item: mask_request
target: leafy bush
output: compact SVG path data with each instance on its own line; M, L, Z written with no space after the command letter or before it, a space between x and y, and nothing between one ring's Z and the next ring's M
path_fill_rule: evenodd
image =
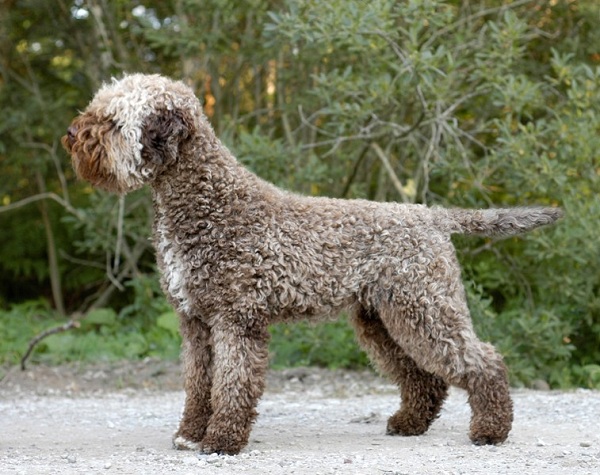
M297 366L320 366L332 368L350 368L355 369L367 366L369 362L364 352L356 344L353 330L343 317L340 321L317 324L304 323L284 324L276 324L271 327L271 333L272 339L270 347L271 359L271 365L276 368L281 368Z
M134 289L135 301L130 305L125 307L118 313L109 308L101 308L90 311L80 322L79 327L68 331L51 335L43 339L36 347L30 361L54 364L76 361L89 362L98 362L142 358L150 356L171 359L175 359L179 356L180 342L178 318L160 292L155 277L149 276L130 282ZM33 301L11 307L8 311L0 312L0 349L0 364L18 364L32 338L45 330L63 325L65 321L43 301Z
M13 362L32 334L62 321L53 308L69 313L96 308L79 330L49 338L35 355L40 360L135 357L151 354L176 355L178 346L177 321L158 290L149 242L151 209L150 194L144 189L121 200L91 190L87 184L76 184L67 157L59 152L58 137L101 82L125 70L163 73L181 77L194 87L215 130L245 164L266 179L301 193L467 207L509 206L537 204L563 206L567 217L553 228L502 241L455 237L477 331L505 354L514 384L525 385L541 377L554 386L599 386L600 349L600 156L600 31L596 26L600 5L596 0L553 2L486 0L379 0L285 1L165 0L103 2L101 15L92 15L84 1L75 10L49 8L46 1L16 2L1 18L4 74L0 97L3 112L0 122L0 239L0 359ZM364 361L345 322L313 327L304 324L272 327L274 364L362 365ZM52 294L51 305L38 299Z

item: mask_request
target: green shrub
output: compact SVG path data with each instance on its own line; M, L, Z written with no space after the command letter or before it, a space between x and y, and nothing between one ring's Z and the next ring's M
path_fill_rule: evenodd
M171 359L178 358L180 349L180 338L178 330L178 318L161 293L155 276L142 276L129 284L134 288L134 301L118 313L108 307L92 310L79 321L79 327L51 335L43 339L36 347L29 361L55 364L77 361L88 362L101 362L128 359L137 359L150 356ZM44 331L65 324L65 319L61 318L42 301L33 301L13 306L7 311L0 311L0 365L17 364L25 352L31 339Z
M271 365L276 368L281 368L299 366L319 366L333 368L348 368L355 369L364 367L368 365L368 359L356 343L353 330L344 317L337 321L317 324L313 324L304 322L288 324L276 324L271 326L270 330L272 339L270 345Z
M476 329L483 338L495 344L506 357L514 384L524 385L541 378L558 387L599 385L600 337L600 56L599 1L591 0L544 2L507 2L503 0L363 0L230 2L198 0L152 2L132 15L139 1L102 2L102 15L92 15L83 1L77 17L67 9L46 9L43 1L15 2L2 18L4 73L0 96L0 204L0 362L16 362L33 334L64 322L38 295L53 295L54 306L71 312L107 290L106 270L126 288L101 301L80 328L45 340L32 356L35 361L89 360L178 354L177 319L158 290L149 240L152 209L149 190L141 190L122 199L93 191L89 185L75 181L67 156L61 153L58 139L77 110L83 108L98 84L123 70L166 73L193 84L216 131L243 163L266 179L294 191L311 194L468 207L551 205L564 207L566 218L554 227L505 241L455 237ZM355 367L365 362L345 321L319 325L273 326L273 365L312 364ZM43 192L53 193L53 201L12 207ZM100 49L95 39L107 36Z

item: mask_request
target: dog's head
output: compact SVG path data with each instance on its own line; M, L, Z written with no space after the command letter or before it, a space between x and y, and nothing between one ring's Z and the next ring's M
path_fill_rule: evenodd
M150 182L164 170L177 161L180 147L194 132L197 127L197 119L202 115L200 104L191 89L182 83L156 75L132 74L104 85L96 94L84 112L74 119L62 141L63 145L70 154L76 174L98 188L122 194L137 189Z

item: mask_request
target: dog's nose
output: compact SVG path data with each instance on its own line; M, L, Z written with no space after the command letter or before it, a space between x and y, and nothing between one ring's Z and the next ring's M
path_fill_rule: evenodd
M69 126L67 130L67 137L70 144L71 145L73 145L75 143L77 131L78 131L77 127L73 126Z

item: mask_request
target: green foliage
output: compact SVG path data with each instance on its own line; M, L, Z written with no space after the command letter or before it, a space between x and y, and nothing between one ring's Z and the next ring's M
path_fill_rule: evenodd
M332 368L351 368L356 369L369 365L365 353L361 351L354 339L354 332L344 317L338 321L315 325L309 323L279 324L270 327L272 340L270 347L271 359L271 365L276 368L281 368L297 366L320 366Z
M250 132L240 131L233 149L236 157L243 164L263 178L284 188L290 189L309 194L318 194L319 190L327 188L329 177L329 171L316 155L293 149L281 139L272 139L267 137L257 128Z
M55 364L73 361L94 362L112 361L122 359L137 359L146 357L177 358L180 350L180 338L178 330L178 319L161 294L154 276L143 276L132 282L134 301L118 313L109 308L100 308L90 311L80 322L79 328L51 335L45 338L37 345L31 361ZM0 365L16 364L23 355L30 340L42 331L64 324L64 318L52 311L44 301L31 301L18 305L14 305L7 311L0 311Z
M26 351L28 343L35 334L39 333L48 327L58 323L59 319L51 309L46 301L42 300L35 300L12 305L9 310L0 312L0 364L16 364Z
M493 299L485 296L482 286L477 286L468 280L466 286L470 309L476 330L482 340L492 342L504 356L509 369L512 385L523 386L536 379L542 379L556 386L563 387L571 385L573 381L567 381L563 379L564 368L574 349L566 336L570 334L572 330L570 323L558 315L544 309L528 308L527 302L522 301L513 308L499 311L494 308Z
M185 79L195 89L214 128L244 164L269 181L302 193L470 207L542 204L562 206L567 216L557 227L500 241L455 237L477 331L503 351L511 369L514 384L525 385L540 377L555 386L599 387L600 350L600 155L600 34L596 24L600 9L596 0L539 3L496 0L388 0L278 1L186 0L101 2L101 15L93 14L87 2L76 2L68 8L53 8L50 1L15 2L0 17L0 106L0 303L0 359L14 363L33 334L65 320L54 309L89 312L80 329L48 338L34 354L38 361L176 355L178 346L177 318L158 289L149 239L152 208L147 189L120 200L77 182L61 148L58 139L101 82L124 71L160 72ZM313 364L354 367L365 363L346 322L322 325L273 326L273 364ZM42 193L53 198L14 206Z

